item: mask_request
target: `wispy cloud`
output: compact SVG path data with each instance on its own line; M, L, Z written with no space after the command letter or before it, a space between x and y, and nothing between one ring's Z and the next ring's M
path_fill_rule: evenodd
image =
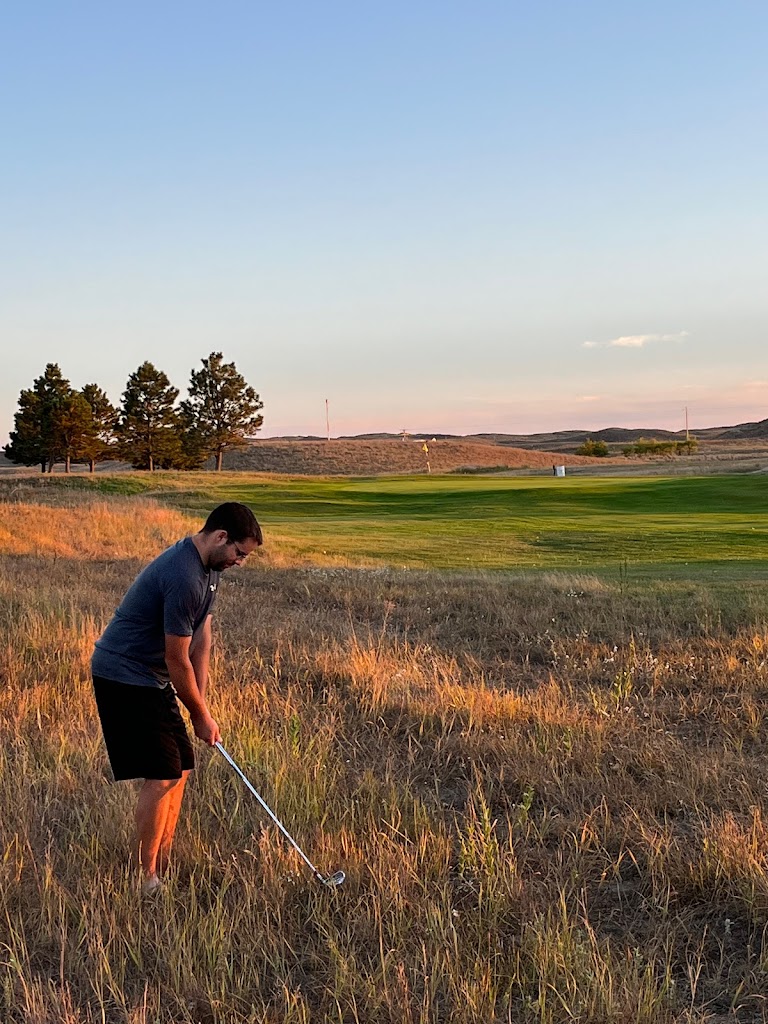
M658 333L621 336L603 342L587 341L582 344L584 348L642 348L651 343L680 342L690 335L686 330L681 332L662 334Z
M601 395L576 395L576 401L582 403L588 403L600 401L602 397Z

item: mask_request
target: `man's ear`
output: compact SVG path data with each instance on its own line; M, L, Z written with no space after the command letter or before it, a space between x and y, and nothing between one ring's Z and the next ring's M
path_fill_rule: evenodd
M221 529L214 532L214 537L217 544L226 544L229 540L229 536L226 530Z

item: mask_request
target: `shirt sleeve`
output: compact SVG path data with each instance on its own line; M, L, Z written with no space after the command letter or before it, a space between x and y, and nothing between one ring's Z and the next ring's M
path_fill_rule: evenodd
M187 579L182 578L169 581L165 589L163 613L164 634L183 637L193 636L196 614L199 607L199 595L196 587Z

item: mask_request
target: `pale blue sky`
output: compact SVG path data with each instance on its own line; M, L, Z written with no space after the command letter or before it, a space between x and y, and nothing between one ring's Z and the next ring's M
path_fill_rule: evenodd
M0 16L0 203L0 350L0 444L11 427L19 391L55 360L76 387L96 380L117 403L129 373L149 358L183 391L192 367L214 349L234 361L265 402L264 435L325 432L324 399L329 398L333 434L380 430L527 431L611 425L681 427L686 404L694 427L768 417L768 289L766 285L768 146L768 6L761 2L521 2L255 3L141 2L8 4Z

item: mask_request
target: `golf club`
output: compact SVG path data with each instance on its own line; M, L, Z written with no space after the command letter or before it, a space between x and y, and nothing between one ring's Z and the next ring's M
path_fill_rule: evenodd
M314 866L266 803L224 747L221 742L217 742L215 746L240 777L251 792L257 799L262 807L273 821L310 869L317 880L327 887L334 888L341 886L345 879L344 871L338 871L326 877L321 874Z

